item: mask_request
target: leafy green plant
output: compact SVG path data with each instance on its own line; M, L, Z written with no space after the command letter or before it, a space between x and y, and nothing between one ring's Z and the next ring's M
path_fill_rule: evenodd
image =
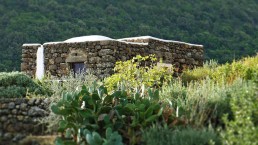
M125 85L128 90L140 90L142 86L147 87L145 88L152 87L159 87L163 85L161 84L168 82L172 80L173 70L173 68L168 69L168 68L163 67L155 65L154 64L157 60L157 58L153 55L151 55L143 57L139 55L138 55L131 60L130 60L123 62L120 61L116 63L114 70L115 70L115 74L105 79L104 82L105 85L108 89L110 91L118 86L122 84Z
M78 143L88 141L94 143L102 142L98 139L104 136L104 132L111 132L107 130L109 128L120 133L123 137L123 141L132 144L137 144L141 138L141 130L155 123L163 124L162 123L172 124L174 117L171 110L169 114L170 107L167 104L159 102L159 95L158 90L152 89L148 89L148 96L142 97L137 93L131 95L123 90L118 90L109 95L107 90L104 86L88 88L83 85L81 92L65 93L63 94L62 99L50 107L55 114L63 116L59 123L58 131L63 132L63 138L65 133L70 132L70 137L72 137L73 142ZM119 140L116 132L114 132L114 135L106 136L108 140L109 137ZM85 132L85 128L88 135L81 135L80 132Z
M103 138L96 132L92 132L92 134L89 130L85 129L83 132L83 135L85 135L86 140L89 145L123 145L122 141L122 137L121 136L117 131L114 132L113 133L111 128L108 128L106 129L105 138Z
M257 145L258 143L258 128L257 123L258 121L256 116L258 113L258 98L257 94L258 90L257 84L254 84L253 82L249 82L244 85L243 85L232 93L232 97L230 102L230 106L233 112L234 116L233 120L229 120L228 115L223 116L223 120L225 123L225 131L222 131L221 136L223 139L223 143L229 145Z

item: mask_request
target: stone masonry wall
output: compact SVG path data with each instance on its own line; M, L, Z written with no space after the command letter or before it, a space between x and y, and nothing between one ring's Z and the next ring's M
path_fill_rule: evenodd
M62 43L53 45L53 44L44 45L45 51L45 68L46 72L52 75L57 76L61 76L66 75L69 71L69 62L67 62L68 55L73 52L77 52L85 54L85 59L84 63L87 69L91 70L91 73L101 78L105 77L113 73L113 69L116 61L122 60L126 60L130 59L137 54L143 54L144 50L142 53L133 52L132 49L133 48L138 50L147 48L147 46L145 45L128 44L120 42L112 41L96 41L94 42L72 43ZM76 59L76 56L73 57Z
M130 39L119 41L115 40L95 41L82 42L68 43L63 42L57 43L47 43L43 45L44 49L45 61L45 73L51 75L60 77L68 74L71 68L70 66L72 62L84 62L86 69L90 70L95 75L101 78L108 76L115 72L113 70L116 61L124 61L132 58L137 55L145 56L151 54L155 54L158 59L162 59L164 63L173 64L175 68L176 73L181 73L184 69L188 68L193 69L191 68L202 66L203 62L203 45L192 45L187 43L172 41L164 41L157 39L153 39L149 38L147 39L136 39L128 40ZM33 63L31 59L23 59L23 63L28 64ZM30 68L21 70L27 73L31 71Z
M26 136L31 134L36 135L43 134L44 129L44 125L38 125L38 119L41 119L40 118L48 115L48 109L49 99L31 99L17 98L15 99L0 99L0 145L2 141L3 142L9 142L13 141L14 142L19 140Z
M40 45L41 47L41 44L27 45L26 44L22 46L23 50L22 48L22 56L21 71L24 72L30 76L34 76L36 72L36 62L37 50Z

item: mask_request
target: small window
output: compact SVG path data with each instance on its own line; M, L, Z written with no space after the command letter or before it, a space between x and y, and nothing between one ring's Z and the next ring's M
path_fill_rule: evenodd
M80 74L84 72L86 72L86 70L85 66L83 62L78 62L76 63L71 63L71 67L75 75L76 74Z

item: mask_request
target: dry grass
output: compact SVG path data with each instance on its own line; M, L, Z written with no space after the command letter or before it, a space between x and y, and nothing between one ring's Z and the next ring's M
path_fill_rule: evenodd
M19 142L19 145L54 145L55 138L58 136L55 135L50 135L46 136L28 136Z

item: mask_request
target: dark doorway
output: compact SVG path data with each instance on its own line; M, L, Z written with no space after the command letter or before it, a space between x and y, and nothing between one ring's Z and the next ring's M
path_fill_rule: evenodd
M71 67L75 75L76 74L80 74L86 72L86 70L85 66L83 62L78 62L74 63L71 63Z

